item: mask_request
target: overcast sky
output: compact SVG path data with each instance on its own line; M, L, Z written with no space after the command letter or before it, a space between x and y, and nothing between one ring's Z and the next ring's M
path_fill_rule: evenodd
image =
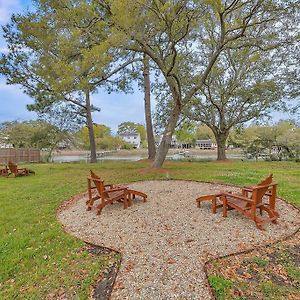
M145 123L144 118L143 94L136 88L134 94L129 94L117 93L107 94L105 91L101 90L96 94L92 95L92 100L94 105L101 108L101 112L97 112L93 114L94 122L108 125L114 131L116 131L118 124L124 121L132 121L144 124ZM7 121L18 120L20 121L33 119L36 117L35 113L27 111L26 104L33 103L32 99L22 92L19 86L6 85L5 77L0 74L0 123ZM0 0L0 26L5 25L10 19L12 13L21 13L32 7L32 0ZM1 27L0 32L0 53L7 53L6 43L3 37L3 32Z

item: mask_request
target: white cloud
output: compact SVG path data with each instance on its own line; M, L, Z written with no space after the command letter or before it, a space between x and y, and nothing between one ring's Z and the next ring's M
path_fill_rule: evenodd
M22 6L19 0L0 0L0 25L4 25L9 21L12 14L13 13L20 11L22 8Z

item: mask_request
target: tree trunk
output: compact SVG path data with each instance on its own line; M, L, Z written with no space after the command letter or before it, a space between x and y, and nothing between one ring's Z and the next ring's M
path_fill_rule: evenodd
M227 159L226 154L226 142L229 132L221 133L216 133L214 132L217 144L217 160L225 160Z
M148 159L154 159L155 157L156 152L155 141L153 131L153 129L151 111L151 107L150 88L150 84L149 63L149 58L145 53L143 58L144 70L143 74L144 78L144 99L145 111L146 129L147 133L148 155Z
M58 143L54 143L56 144L51 147L50 148L50 149L46 158L46 162L51 162L52 154L54 150Z
M86 92L86 115L88 131L89 135L91 157L90 155L90 163L95 163L97 162L96 151L96 147L94 131L92 117L91 108L90 97L90 93L88 92Z
M156 154L155 159L152 165L152 167L156 168L160 168L162 165L165 159L171 143L172 138L172 134L173 134L179 117L181 112L181 111L180 107L176 104L171 114L167 125L165 130L161 141L157 151Z

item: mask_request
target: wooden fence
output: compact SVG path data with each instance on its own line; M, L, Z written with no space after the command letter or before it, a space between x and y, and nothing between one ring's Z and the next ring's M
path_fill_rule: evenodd
M0 148L0 164L7 164L9 160L15 163L24 162L40 162L40 150L31 148L20 148L16 149L12 148Z

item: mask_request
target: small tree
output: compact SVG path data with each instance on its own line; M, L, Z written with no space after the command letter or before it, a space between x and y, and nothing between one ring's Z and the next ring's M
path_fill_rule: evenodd
M285 121L281 121L274 125L262 126L251 126L244 129L238 129L232 137L235 144L241 147L246 156L255 157L257 161L260 156L270 160L295 159L299 158L300 148L300 129L293 122Z
M95 136L95 141L108 137L111 137L111 129L107 126L103 124L95 124L93 125L93 129ZM87 127L84 127L79 130L78 134L77 134L82 145L85 149L90 149L89 136L89 131Z
M196 128L196 134L195 132L196 138L196 139L205 140L209 139L215 142L215 137L211 129L206 125L201 125Z
M196 125L192 123L186 122L184 122L180 124L180 125L175 131L175 135L178 141L183 144L194 144L196 139L196 134L195 136L196 130Z

